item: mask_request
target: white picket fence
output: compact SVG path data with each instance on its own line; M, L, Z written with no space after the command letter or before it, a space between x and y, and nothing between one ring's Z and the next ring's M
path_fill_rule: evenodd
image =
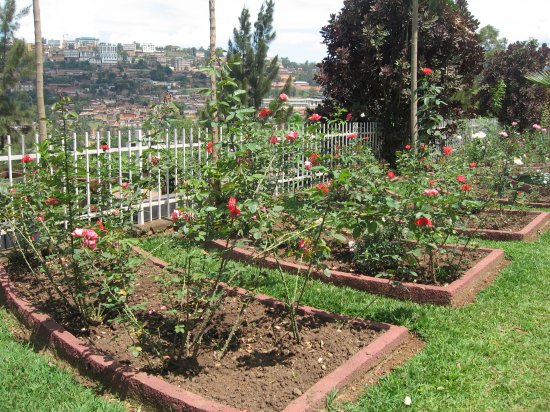
M149 179L156 180L156 188L143 193L144 198L135 216L135 221L139 224L169 216L180 199L174 190L181 183L177 180L198 173L202 164L210 162L205 147L206 142L211 139L207 129L167 130L161 138L155 141L141 129L126 129L114 133L108 132L86 133L82 135L73 134L67 142L74 168L82 171L85 182L87 217L93 216L93 187L95 183L107 182L111 196L116 196L116 190L124 181L130 184L138 178L142 179L147 172L144 166L144 160L150 163L157 157L157 161L161 162L163 156L171 156L172 169L164 173L159 167L155 176L148 175ZM349 145L353 140L346 137L354 132L360 140L368 136L368 143L375 154L379 154L382 141L377 129L376 123L368 123L350 123L328 126L321 126L320 133L323 137L322 142L316 141L317 147L308 146L308 150L318 151L324 154L333 154L342 147ZM29 154L38 165L41 160L35 149L38 142L38 136L35 136L35 143L32 148L27 147L23 138L15 140L8 136L5 156L0 154L0 195L6 195L13 183L26 180L26 168L20 159ZM315 176L303 168L295 168L278 177L276 192L301 188L308 184ZM0 236L0 249L6 246L6 236ZM222 129L220 136L222 143L227 137ZM108 151L101 150L102 143L110 146ZM302 144L309 144L306 139L301 139ZM148 153L148 158L143 158L143 153ZM301 137L304 131L298 130Z

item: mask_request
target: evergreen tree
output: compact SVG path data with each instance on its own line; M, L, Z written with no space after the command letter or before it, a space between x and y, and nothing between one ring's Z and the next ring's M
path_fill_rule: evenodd
M278 56L268 62L267 56L269 45L275 38L276 34L273 28L274 0L267 0L261 7L254 25L254 33L251 29L250 14L247 8L243 8L239 21L239 29L235 28L233 33L234 39L229 41L228 50L228 61L231 65L231 74L236 80L240 88L247 91L244 103L259 108L263 97L271 90L271 83L276 77L278 73Z

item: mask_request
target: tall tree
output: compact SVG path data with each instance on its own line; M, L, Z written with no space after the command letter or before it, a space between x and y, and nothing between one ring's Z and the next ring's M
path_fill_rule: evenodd
M210 37L210 43L209 47L211 64L213 69L211 73L210 84L211 89L210 96L212 101L217 100L217 81L216 72L217 68L216 35L216 25L215 4L215 0L209 0L209 15ZM217 159L217 151L216 144L219 140L219 135L217 126L212 128L212 142L214 146L213 155L214 159ZM214 112L214 122L217 122L217 114Z
M410 117L411 143L415 146L418 139L418 109L417 105L418 101L417 79L418 71L418 13L419 5L418 0L412 0L412 18L411 61L411 102Z
M246 102L255 107L260 108L263 97L270 91L272 82L278 74L278 55L269 61L267 57L269 45L276 37L276 33L273 28L274 0L267 0L261 7L254 25L254 32L251 31L250 14L247 8L243 8L239 21L239 29L235 28L233 33L234 39L229 41L228 48L228 60L231 65L232 76L236 79L240 88L247 91Z
M15 33L19 26L19 19L29 12L28 6L17 13L15 0L5 0L3 5L0 5L0 149L3 149L7 135L11 133L15 127L26 121L29 117L29 109L24 105L20 95L15 88L22 77L27 76L32 72L31 57L27 52L23 41L15 38Z
M383 155L390 160L396 151L409 137L410 124L411 74L410 53L412 0L346 0L343 7L337 15L333 14L328 23L321 31L327 48L327 55L319 65L320 71L316 79L323 88L326 96L357 115L364 112L367 118L379 121L384 133ZM437 74L431 81L442 88L440 98L448 103L442 111L442 115L448 115L458 109L452 98L457 92L471 85L475 76L482 69L483 51L475 32L479 22L464 13L465 1L461 1L462 8L450 0L419 0L419 27L418 60L420 67L431 67Z
M37 109L38 113L39 135L40 141L47 139L47 124L44 97L44 86L43 63L43 53L41 28L40 5L39 0L33 0L34 33L35 35L35 49L36 71L36 87Z

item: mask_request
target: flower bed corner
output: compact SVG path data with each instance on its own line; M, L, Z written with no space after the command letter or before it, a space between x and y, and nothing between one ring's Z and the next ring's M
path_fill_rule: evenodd
M408 282L395 283L390 280L352 273L332 270L329 277L320 271L312 271L310 276L321 281L339 286L345 286L371 293L404 300L409 300L419 303L428 303L447 306L458 307L473 301L477 293L489 285L497 275L500 270L507 265L503 249L478 248L482 251L489 253L471 268L460 278L446 286L436 286L419 284ZM287 261L279 260L278 262L272 258L261 258L254 255L253 251L236 247L231 250L231 254L234 259L245 262L253 262L260 265L273 268L279 266L284 270L295 273L307 273L307 266ZM224 249L225 243L218 241L214 241L211 246Z

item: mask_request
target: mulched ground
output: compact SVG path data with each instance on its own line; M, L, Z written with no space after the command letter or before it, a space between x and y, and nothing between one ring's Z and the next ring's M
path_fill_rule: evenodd
M52 301L42 288L43 280L34 278L20 265L12 265L8 267L13 286L28 300L42 311L46 312L76 335L100 351L138 369L159 375L169 382L193 392L226 404L251 411L278 411L340 365L352 355L370 343L381 333L358 323L329 322L309 317L299 317L302 344L296 343L292 336L288 318L282 310L267 307L257 302L252 302L245 312L242 324L225 357L219 360L217 354L227 337L241 306L239 296L228 296L212 327L208 332L203 351L199 354L197 367L192 369L183 368L171 359L164 360L151 357L133 357L127 349L133 342L123 324L114 322L95 326L86 326L73 314L65 312L59 302ZM165 303L159 295L159 290L152 278L159 273L159 268L149 263L140 266L135 294L130 297L130 304L146 302L146 306L137 316L152 330L164 337L167 346L174 331L165 326L170 317L163 307Z

